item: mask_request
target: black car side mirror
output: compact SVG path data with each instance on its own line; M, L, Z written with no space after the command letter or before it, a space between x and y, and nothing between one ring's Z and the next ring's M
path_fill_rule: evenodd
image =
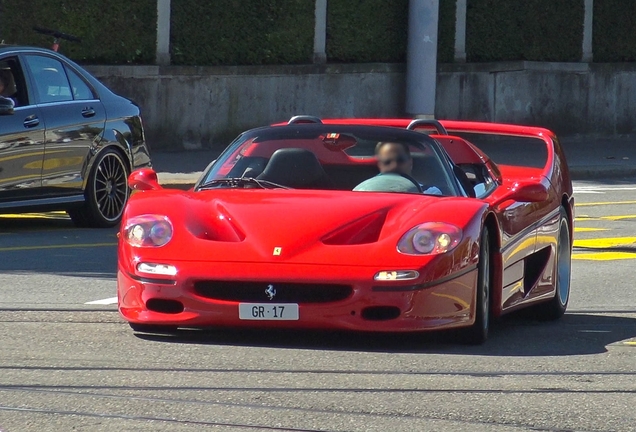
M0 96L0 115L10 115L14 113L14 109L15 105L12 99Z

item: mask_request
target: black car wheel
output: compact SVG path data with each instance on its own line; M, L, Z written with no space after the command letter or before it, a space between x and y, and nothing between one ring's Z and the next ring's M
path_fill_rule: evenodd
M490 324L491 286L491 261L489 235L488 227L484 227L482 231L480 245L478 269L478 273L475 314L475 321L473 325L464 331L464 338L466 343L477 345L482 344L487 340Z
M114 226L120 222L129 194L127 182L129 170L124 158L115 149L107 149L100 154L94 164L85 191L85 202L82 208L67 211L76 225L82 227L89 227L102 228Z

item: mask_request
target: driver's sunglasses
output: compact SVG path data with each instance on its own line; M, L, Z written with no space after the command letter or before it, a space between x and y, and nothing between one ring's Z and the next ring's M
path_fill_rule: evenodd
M384 166L388 166L395 162L399 165L406 163L409 160L407 156L401 155L396 158L380 160L380 163Z

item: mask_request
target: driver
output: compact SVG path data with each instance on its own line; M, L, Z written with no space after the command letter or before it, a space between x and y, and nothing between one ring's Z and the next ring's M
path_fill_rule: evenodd
M408 144L404 143L388 142L379 142L375 149L378 166L380 174L391 173L401 174L411 177L413 162ZM431 194L442 195L441 189L434 187L428 187L421 185L425 194Z

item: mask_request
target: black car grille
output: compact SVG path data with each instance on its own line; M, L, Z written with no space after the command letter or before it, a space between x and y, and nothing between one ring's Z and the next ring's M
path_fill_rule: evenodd
M285 283L276 283L223 281L199 281L194 283L194 289L197 295L210 299L241 302L303 303L324 303L340 301L349 297L353 291L352 287L347 285L325 284ZM270 292L276 291L272 299L267 292L270 285L274 288Z

